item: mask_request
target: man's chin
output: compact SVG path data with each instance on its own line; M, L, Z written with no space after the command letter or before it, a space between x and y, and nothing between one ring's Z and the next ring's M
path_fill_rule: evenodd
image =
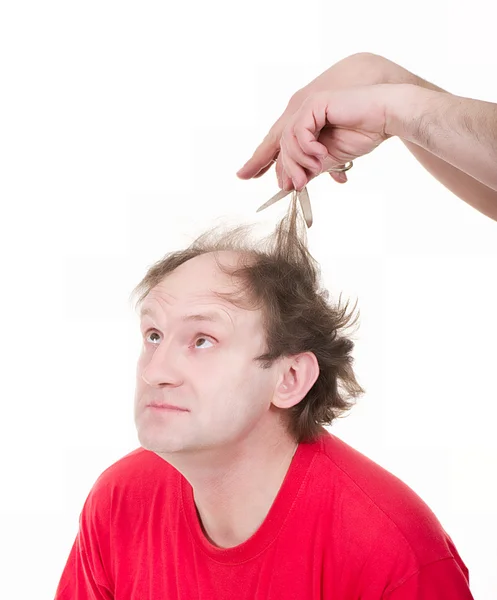
M138 439L141 446L145 449L160 455L163 454L172 454L181 452L187 450L185 446L184 440L178 439L174 439L172 436L166 437L165 432L153 432L149 430L146 431L138 429Z

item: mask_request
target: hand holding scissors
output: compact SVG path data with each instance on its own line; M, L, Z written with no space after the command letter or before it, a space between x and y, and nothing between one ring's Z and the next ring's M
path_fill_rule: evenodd
M306 224L309 229L312 226L313 220L309 194L305 185L301 191L293 190L281 190L266 202L258 208L256 212L259 212L267 208L282 199L291 193L296 193L301 206L302 211ZM348 170L353 166L353 162L351 161L341 167L331 167L327 172L344 172Z

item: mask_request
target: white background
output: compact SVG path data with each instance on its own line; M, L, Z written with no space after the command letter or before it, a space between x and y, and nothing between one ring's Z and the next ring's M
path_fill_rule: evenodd
M381 54L454 93L497 102L495 23L487 1L402 3L389 1L342 3L280 0L161 2L98 1L18 2L4 3L0 13L0 191L2 403L0 446L1 469L0 522L1 598L52 598L77 530L79 512L94 481L105 468L139 445L133 422L134 369L139 350L138 320L127 298L150 264L216 222L260 221L267 229L284 213L284 203L256 216L255 209L277 190L274 172L247 183L234 176L287 104L291 94L341 58L362 50ZM331 430L404 480L429 504L453 539L470 571L474 598L489 600L497 597L497 442L496 437L497 225L448 192L420 166L398 139L390 140L355 164L344 187L323 175L309 186L316 221L309 233L311 251L323 266L325 284L335 293L358 299L362 317L355 350L357 376L367 392L353 412Z

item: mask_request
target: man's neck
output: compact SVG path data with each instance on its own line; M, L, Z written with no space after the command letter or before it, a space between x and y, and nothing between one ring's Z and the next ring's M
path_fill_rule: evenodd
M227 478L220 488L209 489L199 494L194 490L195 503L204 534L215 545L222 548L234 547L249 539L259 528L266 517L281 487L298 446L294 444L290 448L280 452L269 463L267 458L257 466L252 462L248 470L241 468L236 478Z
M193 488L195 503L199 520L205 535L213 544L221 548L234 547L249 539L259 528L266 517L282 485L298 446L295 441L285 435L282 439L241 449L235 456L225 457L216 464L205 466L199 469L197 465L191 468L184 464L176 465L174 460L170 461L185 477Z

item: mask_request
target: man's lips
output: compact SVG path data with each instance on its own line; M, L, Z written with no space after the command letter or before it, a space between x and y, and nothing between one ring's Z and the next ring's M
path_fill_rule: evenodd
M165 410L174 410L178 411L189 412L188 409L183 408L168 404L164 403L152 402L147 405L148 407Z

